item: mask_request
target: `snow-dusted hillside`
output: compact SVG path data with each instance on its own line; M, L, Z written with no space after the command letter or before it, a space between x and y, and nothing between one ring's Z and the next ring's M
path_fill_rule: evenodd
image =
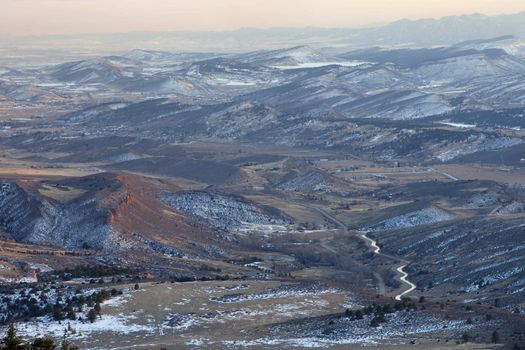
M451 220L455 218L455 216L438 208L430 207L388 219L378 224L371 227L374 231L393 230L425 225Z
M282 229L286 222L282 216L276 213L272 214L240 198L212 193L192 191L194 192L166 193L162 193L160 197L165 203L175 209L188 214L218 229L229 231L233 231L241 229L268 230L274 230Z
M265 65L266 66L300 66L304 64L315 63L337 62L340 60L334 57L326 55L319 51L309 46L297 46L297 47L268 51L260 51L238 55L236 58L241 61L249 63Z
M50 74L54 79L65 82L70 82L78 84L107 84L114 83L123 78L134 78L140 75L142 68L139 62L122 57L114 56L116 57L106 57L74 62L66 63L60 65L52 68Z
M115 240L117 233L107 223L107 212L99 208L94 198L82 198L68 205L62 205L48 198L37 199L13 182L1 181L0 186L0 220L3 227L18 241L22 242L71 248L89 247L97 249L112 250L116 248Z

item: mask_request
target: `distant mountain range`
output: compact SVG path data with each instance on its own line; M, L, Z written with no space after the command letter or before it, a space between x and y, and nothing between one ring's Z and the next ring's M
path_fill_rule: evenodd
M525 127L523 112L525 108L525 40L505 36L496 38L466 41L452 46L429 48L379 48L357 49L338 54L308 46L297 46L285 49L261 50L238 54L200 54L196 56L135 49L121 56L108 56L47 66L35 71L13 73L7 69L0 78L14 82L34 81L41 90L74 100L82 99L87 90L90 95L89 102L57 119L57 129L70 128L91 135L108 135L116 130L120 133L180 143L197 141L246 142L352 150L381 159L398 156L445 162L462 156L516 147L518 151L512 153L512 164L521 163L520 152L524 141L511 135ZM505 128L510 136L481 133L473 129L479 125L484 127ZM466 130L462 133L433 130L435 124ZM23 95L16 98L6 84L4 96L22 101L30 99ZM105 155L103 159L135 158L119 154ZM425 130L414 133L404 131L410 124ZM381 128L360 127L362 123L376 125ZM141 160L129 159L134 166ZM424 145L429 142L433 145L429 150Z
M174 51L231 51L244 52L256 49L269 48L281 48L302 45L307 45L317 48L330 47L350 49L377 46L426 47L438 45L450 45L465 41L483 39L511 35L521 38L525 37L525 12L509 15L489 16L478 14L445 17L438 19L402 20L383 26L364 28L284 28L262 29L245 28L233 31L211 32L153 32L106 34L88 34L77 36L44 36L40 37L0 38L0 45L7 48L36 48L79 49L86 50L86 43L89 43L90 50L115 53L138 47L155 50L160 49ZM149 57L158 58L153 51Z
M349 50L336 55L329 49L317 49L310 46L296 46L288 48L225 54L213 53L186 54L135 49L120 56L112 55L43 66L38 69L18 69L6 68L0 72L0 96L6 99L21 101L45 100L108 92L128 94L133 93L149 99L174 98L184 102L242 103L249 101L256 106L270 106L286 115L300 115L315 118L359 118L370 117L394 119L412 119L464 110L486 110L524 107L525 41L511 36L464 41L456 45L427 48L390 48L376 47ZM244 109L236 108L233 114Z

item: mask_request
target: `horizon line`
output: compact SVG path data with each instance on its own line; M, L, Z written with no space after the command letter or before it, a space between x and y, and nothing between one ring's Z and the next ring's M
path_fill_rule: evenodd
M88 32L72 34L44 34L40 35L36 34L30 35L5 35L0 34L0 40L5 39L25 39L48 38L67 38L87 36L122 35L145 34L170 34L181 33L204 34L209 34L230 33L244 31L260 31L283 30L315 29L320 30L359 30L379 28L384 27L401 22L408 22L413 23L421 21L438 21L449 18L455 18L481 16L489 18L491 17L514 16L525 14L525 10L512 13L504 13L493 15L489 15L477 12L458 15L450 15L438 17L424 17L416 19L402 18L393 21L380 23L371 23L366 25L352 26L334 26L330 27L318 26L285 26L263 27L240 27L233 29L207 30L192 29L166 30L127 31L101 32Z

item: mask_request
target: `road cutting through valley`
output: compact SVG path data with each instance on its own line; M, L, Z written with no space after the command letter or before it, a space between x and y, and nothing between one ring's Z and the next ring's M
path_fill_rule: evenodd
M404 270L408 263L401 259L387 254L380 253L381 248L378 246L376 241L370 238L363 233L359 236L368 243L372 249L375 254L384 256L390 258L400 260L402 261L402 265L397 267L395 270L400 276L399 279L401 282L406 284L409 287L399 294L395 296L395 300L401 301L402 297L416 289L417 286L415 284L408 280L408 274Z
M405 290L395 296L395 300L401 300L403 296L404 296L415 290L417 286L415 284L408 280L408 275L403 269L408 265L408 261L401 258L380 252L381 250L376 241L370 238L364 233L360 233L358 236L366 242L372 249L374 254L380 255L395 260L400 261L402 265L398 266L395 271L399 276L399 280L407 286ZM324 217L342 229L343 233L348 233L349 231L345 224L322 209L314 206L301 205L314 210L321 214ZM386 289L384 281L382 277L379 273L374 273L374 277L377 279L379 287L379 294L384 295ZM335 249L329 246L326 242L322 242L321 246L330 252L337 253Z

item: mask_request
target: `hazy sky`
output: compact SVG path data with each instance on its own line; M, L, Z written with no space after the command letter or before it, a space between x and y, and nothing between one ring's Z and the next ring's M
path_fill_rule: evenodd
M279 27L302 26L349 27L388 22L403 18L437 17L470 13L498 14L505 13L513 13L525 10L525 0L0 0L0 36L63 34L142 31L209 30L236 29L242 27Z

